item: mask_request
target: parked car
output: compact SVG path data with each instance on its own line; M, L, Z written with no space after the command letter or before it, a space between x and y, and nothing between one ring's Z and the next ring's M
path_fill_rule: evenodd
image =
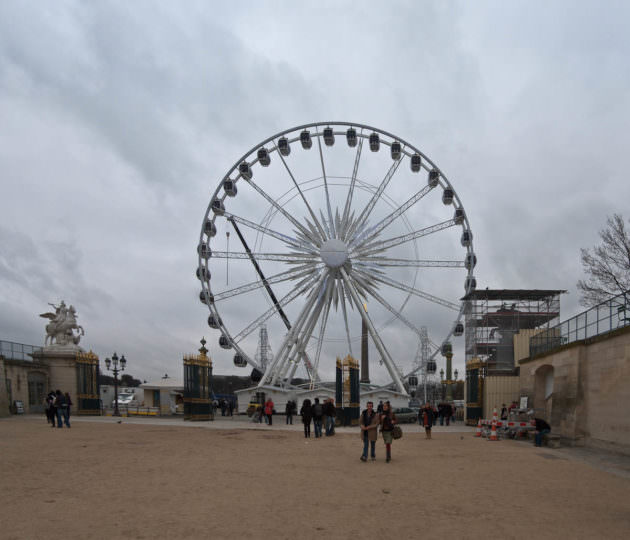
M118 394L118 404L119 408L125 406L130 406L137 405L134 394ZM112 409L115 405L115 398L111 403Z
M395 408L394 413L398 419L399 423L415 423L418 418L418 411L408 407L404 407L402 408Z

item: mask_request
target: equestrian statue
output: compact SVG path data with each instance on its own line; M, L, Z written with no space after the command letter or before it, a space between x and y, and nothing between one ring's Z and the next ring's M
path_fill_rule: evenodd
M50 303L48 304L55 309L55 313L49 312L40 314L40 317L49 319L51 322L46 325L46 332L45 345L54 344L62 346L73 345L77 345L84 334L84 330L82 326L77 324L76 316L77 314L76 309L71 304L68 308L63 300L57 305Z

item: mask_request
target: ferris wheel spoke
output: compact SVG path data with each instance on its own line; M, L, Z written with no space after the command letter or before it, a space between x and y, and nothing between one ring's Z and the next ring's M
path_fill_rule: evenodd
M361 245L355 248L351 253L351 258L363 257L381 252L392 247L441 231L456 225L455 219L450 219L432 226L428 227L403 235L389 239L365 245Z
M345 295L343 283L340 279L337 282L338 294L342 308L342 311L344 322L349 354L353 356L351 339L350 335L348 319L347 309L345 301Z
M460 268L465 267L465 262L462 260L431 260L409 259L397 259L382 257L357 257L357 260L361 261L361 265L373 265L377 267L392 267L429 268L433 267L456 268Z
M321 137L317 135L317 140L322 171L326 198L326 202L329 221L329 226L331 234L329 234L329 238L336 238L335 223L333 217L330 201L330 197L328 188L328 184L322 150L321 143ZM317 127L315 131L319 134Z
M404 204L390 214L373 227L368 229L351 242L349 247L368 242L379 234L383 230L415 204L419 201L434 188L429 185L427 185L404 203Z
M359 165L361 157L363 141L363 137L359 137L352 175L347 195L342 218L343 232L343 240L347 242L347 235L348 225L351 219L350 212L351 204L353 197Z
M375 282L374 277L366 273L358 271L352 271L351 278L355 285L361 291L363 291L362 295L365 299L369 295L376 295L376 286Z
M261 188L256 183L251 180L244 178L245 181L256 191L271 205L299 230L303 232L305 235L309 236L309 231L277 202L277 201L270 196ZM313 242L316 243L315 239L314 237Z
M318 240L316 243L318 246L325 241L326 237L325 233L323 229L319 223L316 216L306 198L304 194L282 154L278 151L277 153L281 160L285 168L302 199L316 227L316 229ZM274 144L275 147L275 141Z
M246 219L227 212L224 214L228 221L233 221L241 224L284 242L294 248L313 255L317 254L311 245L300 242L296 239L290 237L271 229L250 221Z
M401 380L401 375L375 328L367 312L362 309L357 309L365 322L372 339L384 362L389 373L399 392L407 396L407 393ZM345 285L350 293L357 307L362 305L358 294L356 288L343 267L342 266L339 270Z
M385 189L391 180L394 174L402 162L402 158L393 162L378 188L373 194L371 199L357 219L351 226L347 237L350 238L354 235L360 232L365 225L374 207L382 195Z
M373 291L372 295L376 300L395 316L399 320L420 337L420 329L418 328L405 317L400 311L396 309L377 293Z
M391 278L383 279L379 277L375 277L376 281L394 288L407 292L424 299L458 312L460 311L460 306L454 303L444 299L399 282Z
M228 298L256 290L265 286L265 282L268 284L273 284L291 280L296 280L304 277L310 275L318 269L308 265L308 266L296 268L273 275L262 280L258 280L229 290L214 294L214 299L215 303Z
M227 252L221 251L212 251L212 258L231 259L251 259L251 255L257 260L264 260L282 262L286 262L290 264L296 264L309 263L314 264L319 258L306 253L288 252L290 253L266 253L258 252L250 254L246 252L237 252L231 251Z
M314 283L318 276L312 276L303 282L302 282L280 300L277 305L274 305L254 321L238 333L233 339L234 342L238 343L247 336L261 324L272 316L277 312L279 307L284 307L298 297Z

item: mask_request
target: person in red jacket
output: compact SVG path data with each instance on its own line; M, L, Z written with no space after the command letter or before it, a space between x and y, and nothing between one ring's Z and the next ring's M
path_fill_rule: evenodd
M274 404L270 397L266 402L265 404L264 411L268 419L268 424L272 426L272 419Z

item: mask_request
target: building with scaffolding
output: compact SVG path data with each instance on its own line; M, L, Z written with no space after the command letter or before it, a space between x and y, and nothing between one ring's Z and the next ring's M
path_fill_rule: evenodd
M474 423L478 418L493 412L486 410L518 398L518 359L529 356L529 340L532 336L557 324L560 316L560 296L565 290L484 289L473 291L464 297L465 331L466 385L467 418L470 423Z

